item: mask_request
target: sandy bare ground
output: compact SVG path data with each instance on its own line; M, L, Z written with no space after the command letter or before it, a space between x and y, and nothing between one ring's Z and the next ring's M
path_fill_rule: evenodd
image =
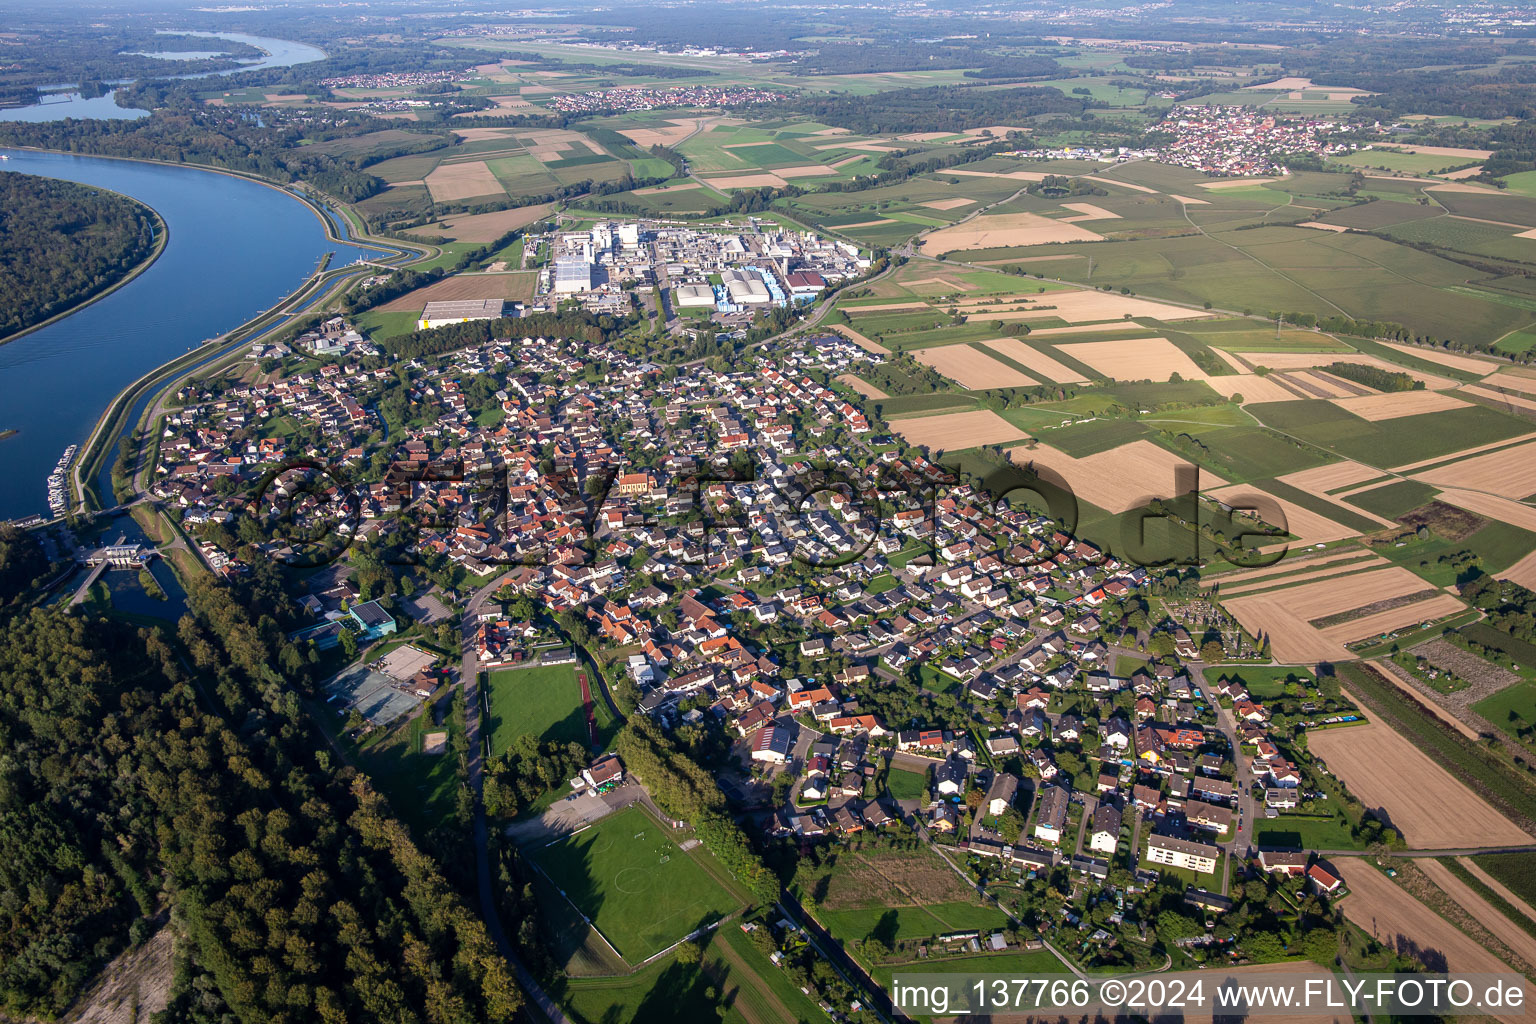
M1149 338L1067 344L1057 346L1066 354L1110 378L1122 381L1147 380L1166 382L1175 372L1186 380L1204 380L1207 376L1184 352L1162 337Z
M1509 499L1478 491L1449 488L1442 490L1439 500L1496 521L1501 521L1526 530L1536 532L1536 508Z
M1202 577L1201 586L1208 587L1219 584L1225 588L1228 584L1260 579L1295 572L1301 569L1358 559L1366 553L1359 550L1344 550L1308 557L1299 556L1286 558L1275 565L1237 571L1216 576Z
M1014 338L1001 338L981 342L982 345L1024 367L1042 379L1054 383L1078 383L1084 380L1081 374L1048 355Z
M713 187L724 189L739 188L774 187L781 188L787 184L786 180L775 173L762 172L757 173L704 178Z
M1220 593L1223 599L1271 590L1320 578L1331 578L1339 575L1341 569L1334 567L1323 566L1309 571L1296 573L1278 578L1264 579L1235 584L1223 583ZM1348 565L1348 571L1361 571L1388 565L1387 560L1379 557L1373 557Z
M927 447L932 450L956 451L983 445L1006 443L1025 439L1028 435L989 409L889 420L890 427L910 444Z
M1526 844L1532 839L1403 735L1380 722L1370 721L1363 725L1308 732L1308 746L1367 808L1382 808L1412 848L1427 849Z
M885 356L890 355L890 350L876 343L864 335L849 327L841 325L832 325L829 329L844 336L867 351Z
M912 351L911 355L920 362L931 367L970 390L1033 386L1041 382L968 345L950 345Z
M1121 215L1089 203L1060 203L1063 208L1074 211L1076 216L1060 218L1063 222L1072 223L1083 221L1110 219L1121 219Z
M1440 861L1424 859L1416 862L1433 883L1440 888L1501 942L1529 964L1536 965L1536 939L1453 873Z
M1484 374L1498 369L1502 364L1495 360L1447 352L1435 349L1390 342L1383 342L1385 346L1401 353L1463 371Z
M1414 479L1439 486L1483 491L1514 499L1523 498L1536 492L1536 441L1472 457L1414 475Z
M503 187L483 161L455 164L439 165L424 179L435 202L444 202L505 193Z
M842 374L835 378L839 382L848 386L867 397L878 398L888 398L888 394L881 389L852 374Z
M1464 459L1480 453L1536 439L1536 432L1513 437L1466 449L1448 456L1439 456L1396 467L1391 467L1392 472L1405 473L1428 466L1444 462L1449 458Z
M1504 393L1483 385L1470 385L1459 389L1459 393L1470 395L1513 410L1536 413L1536 400L1519 396Z
M1469 857L1457 857L1457 861L1472 875L1531 920L1536 923L1536 907L1533 907L1526 901L1485 870Z
M961 176L996 178L1033 182L1043 181L1047 175L1043 172L1024 171L996 172L968 170L945 170L945 174Z
M1369 421L1377 421L1449 410L1464 407L1467 403L1448 394L1426 391L1395 392L1338 399L1333 400L1333 404L1344 410Z
M1338 566L1338 579L1324 579L1290 588L1235 598L1222 602L1252 635L1269 635L1276 659L1282 663L1303 664L1321 661L1353 660L1354 656L1341 642L1327 636L1309 623L1313 620L1363 607L1372 603L1425 590L1428 584L1407 570L1396 566L1353 575L1341 575L1350 571L1349 566Z
M1459 386L1461 382L1401 366L1376 357L1357 353L1323 352L1273 352L1238 352L1237 356L1255 366L1265 366L1273 370L1308 369L1340 362L1368 365L1394 373L1409 373L1416 379L1424 381L1426 388L1430 390L1450 390Z
M1145 506L1152 497L1174 493L1176 468L1191 465L1187 460L1146 440L1138 441L1079 459L1046 444L1041 444L1031 449L1022 447L1009 450L1010 460L1021 465L1030 463L1053 471L1063 479L1078 499L1114 513ZM1201 479L1219 485L1225 482L1218 477L1202 471Z
M1512 581L1529 589L1536 590L1536 551L1532 551L1504 571L1496 574L1497 578Z
M419 312L427 301L471 299L498 299L524 301L530 300L533 296L537 272L525 272L461 274L450 277L398 297L380 307L384 311L406 311Z
M61 1024L132 1024L136 1021L146 1021L167 1007L173 976L173 945L171 928L162 926L142 947L126 951L115 958L99 973L90 986L60 1018Z
M955 226L939 229L924 237L924 252L934 254L976 249L1022 247L1049 243L1103 240L1101 235L1078 226L1032 213L985 214Z
M918 204L926 208L944 211L958 208L976 203L975 199L957 197L953 198L926 202Z
M497 239L509 231L526 226L540 220L550 212L551 208L547 203L482 214L450 217L431 227L434 233L440 233L458 241L471 242L489 242Z
M1215 190L1265 184L1283 179L1276 177L1251 177L1247 178L1221 179L1198 183L1200 187Z
M1325 638L1345 644L1381 636L1409 626L1436 620L1463 612L1467 606L1450 594L1441 593L1400 607L1378 612L1321 630Z
M1378 479L1384 475L1380 470L1349 460L1338 462L1278 477L1282 482L1309 492L1321 494Z
M1202 199L1183 196L1179 195L1169 194L1170 197L1186 205L1209 205L1209 201Z
M1331 861L1353 894L1339 904L1346 918L1388 946L1410 955L1418 951L1429 951L1437 969L1453 972L1506 973L1510 967L1393 882L1363 858L1335 858ZM1520 1024L1527 1019L1523 1013L1496 1018L1509 1024ZM1536 997L1536 988L1526 982L1526 1003Z
M635 190L634 194L641 195L659 194L695 190L703 187L701 183L692 181L669 186L657 186L649 188Z

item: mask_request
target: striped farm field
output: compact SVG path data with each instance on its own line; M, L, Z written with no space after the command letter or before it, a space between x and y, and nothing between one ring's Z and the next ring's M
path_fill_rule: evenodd
M1039 381L1003 363L984 352L966 345L949 345L932 348L912 350L910 354L918 361L929 366L969 390L979 390L1034 386Z
M980 342L980 344L1011 361L1020 365L1043 380L1053 383L1081 383L1084 379L1081 374L1036 348L1014 338L1001 338Z
M1465 406L1466 402L1451 395L1427 390L1418 390L1333 399L1335 405L1361 418L1372 421L1395 419L1407 416L1444 411Z
M1536 441L1475 456L1415 474L1414 479L1445 488L1461 488L1486 492L1513 499L1520 499L1536 493Z

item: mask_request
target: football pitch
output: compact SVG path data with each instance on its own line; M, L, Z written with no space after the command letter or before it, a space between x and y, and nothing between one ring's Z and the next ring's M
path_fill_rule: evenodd
M637 964L665 949L703 925L738 909L741 904L689 854L681 850L649 814L633 805L576 834L528 852L534 861L628 963Z

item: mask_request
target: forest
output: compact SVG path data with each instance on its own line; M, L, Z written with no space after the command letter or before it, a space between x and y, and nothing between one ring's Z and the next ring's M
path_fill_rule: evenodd
M193 581L187 613L174 631L140 630L110 619L35 609L6 623L0 667L0 739L7 753L0 771L0 1010L14 1016L54 1017L110 956L147 940L172 911L178 949L193 965L172 993L171 1023L227 1019L291 1022L370 1020L464 1024L516 1020L523 995L480 920L450 886L437 862L417 846L385 802L317 731L308 709L314 693L315 655L284 639L299 616L274 568L258 561L249 577L230 585Z
M125 197L79 184L17 173L0 174L0 338L34 326L114 286L155 252L160 219L144 205Z

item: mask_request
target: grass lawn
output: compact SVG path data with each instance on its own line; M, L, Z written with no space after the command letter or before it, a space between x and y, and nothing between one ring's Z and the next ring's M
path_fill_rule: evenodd
M927 774L895 767L888 771L887 789L891 796L898 800L919 800L925 798L927 791Z
M355 324L361 333L373 340L377 340L409 334L416 330L419 312L407 311L389 312L374 310L361 314L354 319Z
M450 718L441 727L433 726L430 709L426 709L409 720L379 733L360 746L352 746L348 752L389 800L392 807L419 836L449 820L455 812L457 787L456 758L450 748L440 755L422 753L422 734L437 731L454 731Z
M1206 681L1213 688L1222 676L1242 683L1254 698L1261 700L1272 699L1283 695L1285 685L1291 676L1310 685L1314 679L1309 672L1299 668L1260 666L1244 666L1240 667L1212 667L1202 670Z
M1275 819L1259 818L1255 825L1255 841L1261 846L1285 848L1323 849L1358 849L1362 846L1351 834L1350 824L1340 816L1327 817L1308 815L1282 814Z
M586 746L590 744L578 682L576 665L568 664L521 669L503 669L490 673L488 682L491 753L496 756L509 749L519 735L534 734L543 742L573 742ZM600 743L606 746L616 730L603 702L594 693L594 711L597 720Z
M600 820L596 825L557 842L527 852L535 862L630 963L639 962L674 943L701 926L740 908L740 902L718 883L694 857L685 853L669 838L662 826L636 805Z
M1007 927L1007 916L997 908L965 903L944 903L927 906L893 906L843 910L818 910L817 916L836 939L848 946L871 935L877 935L889 942L908 939L921 939L957 931L984 930Z
M584 1024L608 1024L617 1020L631 1024L672 1024L676 1021L720 1020L726 1024L746 1024L747 1017L720 998L720 979L728 973L717 955L707 954L701 967L678 964L673 956L666 957L634 974L610 978L571 978L564 982L562 1006L570 1016ZM729 985L734 991L740 985Z
M990 955L952 956L933 955L926 959L908 964L878 967L873 973L875 979L886 991L891 987L893 975L899 973L999 975L1027 975L1041 973L1060 973L1065 970L1060 961L1046 949L1031 952L1013 951Z
M1513 684L1473 704L1472 710L1485 718L1494 726L1519 741L1519 730L1525 730L1527 743L1536 725L1536 682L1527 679Z

